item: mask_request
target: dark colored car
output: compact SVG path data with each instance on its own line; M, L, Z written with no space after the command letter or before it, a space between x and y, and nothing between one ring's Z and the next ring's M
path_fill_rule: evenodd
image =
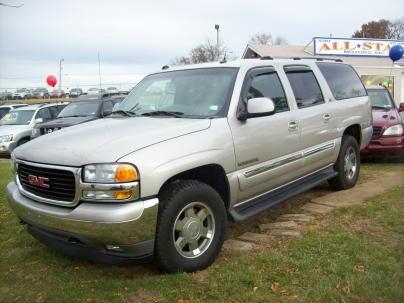
M45 88L37 88L33 90L32 94L33 98L47 98L49 97L49 93L47 89Z
M114 105L122 101L124 99L123 95L118 97L114 97L102 99L90 100L74 101L64 108L59 114L56 119L45 123L39 124L32 133L32 138L47 134L64 128L102 118L109 116L112 112Z
M76 98L82 95L83 94L83 90L80 88L74 88L70 90L69 95L71 97Z
M63 90L59 89L57 89L53 90L50 94L50 97L53 98L61 98L65 97L65 92Z
M400 112L404 111L404 108L397 108L389 91L382 86L368 87L368 94L372 104L373 128L373 135L369 144L362 152L362 157L373 157L396 156L404 156L404 123L400 115Z

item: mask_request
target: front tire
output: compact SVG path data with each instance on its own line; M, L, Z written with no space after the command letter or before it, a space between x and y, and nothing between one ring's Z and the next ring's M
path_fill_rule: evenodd
M329 180L329 183L331 187L337 190L342 190L352 188L357 182L359 176L360 168L360 154L358 144L355 138L348 135L343 135L342 140L341 147L339 155L334 167L338 174L337 176Z
M184 271L189 272L205 268L212 264L219 252L223 244L227 220L226 212L223 201L218 193L208 185L199 181L189 180L173 182L163 190L160 196L160 202L156 235L155 250L155 258L160 268L165 271L171 273Z

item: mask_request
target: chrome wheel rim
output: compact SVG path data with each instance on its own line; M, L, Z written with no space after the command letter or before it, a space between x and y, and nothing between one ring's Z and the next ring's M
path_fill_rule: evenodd
M352 179L355 175L357 170L357 157L354 149L350 146L347 150L345 154L344 161L344 171L345 175L348 179Z
M196 258L203 254L209 247L214 237L215 225L215 220L211 209L205 204L201 202L193 202L182 208L174 222L173 233L173 240L175 248L180 255L186 258Z

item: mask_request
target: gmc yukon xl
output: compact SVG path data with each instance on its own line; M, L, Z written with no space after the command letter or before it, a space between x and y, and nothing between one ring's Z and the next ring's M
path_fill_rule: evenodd
M28 231L39 240L56 249L70 255L83 257L102 262L119 263L154 257L161 269L170 272L199 270L210 265L221 249L228 220L241 221L327 180L334 189L349 189L357 183L360 167L360 150L367 146L372 135L371 106L364 86L352 67L337 60L313 58L274 59L267 58L169 68L147 76L140 82L114 111L110 117L67 128L29 142L15 149L12 155L12 167L16 178L7 187L8 201L21 222L27 224Z

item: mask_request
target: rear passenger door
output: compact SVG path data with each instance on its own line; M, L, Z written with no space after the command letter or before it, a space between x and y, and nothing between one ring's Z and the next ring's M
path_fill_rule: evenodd
M297 106L299 114L299 126L301 143L300 143L305 173L309 173L333 163L333 158L335 147L333 132L334 132L332 123L333 115L329 107L329 103L325 101L325 97L323 92L320 87L319 82L314 72L310 66L302 65L285 65L284 70L291 86Z

